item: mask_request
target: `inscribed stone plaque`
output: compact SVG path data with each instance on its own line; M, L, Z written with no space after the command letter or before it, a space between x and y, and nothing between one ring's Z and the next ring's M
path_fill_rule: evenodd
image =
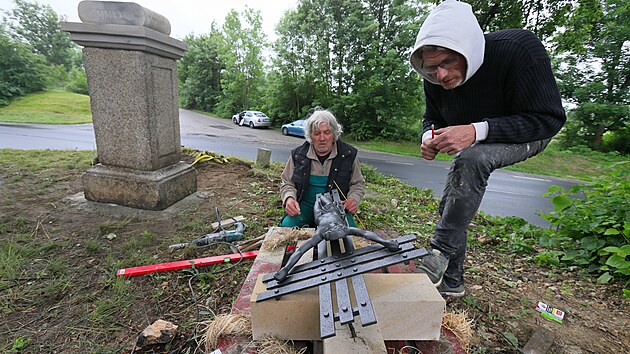
M141 26L153 29L169 36L171 29L169 21L163 16L157 13L132 2L98 1L81 1L78 6L79 17L83 23L88 23L111 24Z

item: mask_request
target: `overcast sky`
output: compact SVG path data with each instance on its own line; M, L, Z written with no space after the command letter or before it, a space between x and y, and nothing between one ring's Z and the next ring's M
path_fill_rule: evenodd
M295 8L297 0L136 0L131 1L167 17L171 25L171 37L182 39L189 33L201 34L208 33L213 19L219 26L223 24L225 17L230 10L234 9L240 13L248 6L253 9L261 11L263 28L269 39L275 38L274 28L286 10ZM38 4L49 4L59 16L65 15L70 22L80 22L77 9L80 0L37 0ZM13 8L14 4L12 0L0 0L0 9L9 10Z

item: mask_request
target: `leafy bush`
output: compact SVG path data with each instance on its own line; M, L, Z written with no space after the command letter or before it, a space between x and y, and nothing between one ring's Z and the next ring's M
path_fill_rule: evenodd
M88 95L88 86L85 72L83 68L73 68L68 75L68 83L66 86L66 91L73 92L81 94Z
M49 89L63 88L67 83L69 79L69 74L68 70L65 66L60 64L61 65L49 65L49 69L48 74L46 88Z
M615 132L608 132L603 136L602 147L602 151L617 151L623 154L630 154L630 125L626 127Z
M541 246L546 247L547 251L539 253L535 259L539 263L551 265L568 265L580 267L583 272L598 275L597 283L607 283L615 277L628 280L630 273L630 163L625 161L615 164L613 172L585 185L576 185L566 190L557 186L551 186L545 196L550 196L555 211L541 216L552 224L555 230L547 230L540 239Z
M44 57L32 53L29 47L23 44L16 42L8 37L0 35L0 106L8 105L10 99L16 97L22 96L26 94L43 90L45 88L48 74L48 67Z

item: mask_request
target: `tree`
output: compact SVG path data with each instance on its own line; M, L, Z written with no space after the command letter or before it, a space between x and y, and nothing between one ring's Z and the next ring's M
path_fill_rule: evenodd
M46 84L46 80L48 73L48 69L45 59L41 56L32 53L30 48L26 44L19 43L0 33L0 106L8 105L10 99L16 97L29 93L43 90Z
M514 28L522 28L530 30L544 40L553 34L558 26L561 25L567 13L571 7L572 0L520 0L512 1L490 0L470 0L465 1L471 5L480 25L481 29L485 32L490 32L503 29ZM433 0L434 3L439 3L443 0Z
M510 1L488 0L474 0L469 1L478 18L482 30L490 32L502 29L513 28L522 28L530 30L543 40L552 35L555 31L558 25L561 25L567 12L570 8L571 0L528 0Z
M65 18L60 19L55 11L48 5L41 5L36 2L32 3L25 0L13 0L15 4L15 8L10 11L5 11L7 25L8 29L14 37L31 47L35 53L43 55L50 64L57 65L63 65L67 68L78 65L72 61L77 56L72 52L76 46L70 39L69 34L61 31L59 22Z
M223 28L223 40L219 46L219 56L225 67L221 76L222 97L217 107L219 113L226 116L245 109L255 109L262 110L264 102L262 98L262 90L265 78L263 58L263 52L266 47L266 42L262 27L262 18L260 12L247 7L243 14L244 19L242 22L239 13L234 10L227 14Z
M223 39L222 34L219 32L214 23L212 23L210 33L198 36L190 35L183 40L190 46L185 55L178 63L179 89L180 101L184 108L198 109L210 112L214 112L221 97L222 88L221 85L221 72L225 67L219 56L219 47Z
M274 117L279 117L284 122L304 117L312 106L319 105L328 105L330 84L329 82L328 51L324 50L327 46L323 38L322 29L316 26L317 10L314 3L304 3L299 6L309 6L308 10L291 10L285 13L276 28L276 32L279 36L273 45L275 55L272 71L269 76L270 80L268 91L272 93L270 103L270 111Z
M567 20L565 30L558 34L554 41L556 54L564 60L559 66L560 85L564 98L576 106L569 114L568 132L564 132L565 146L582 142L595 149L600 149L605 134L628 135L630 108L630 24L627 20L630 16L630 3L622 0L581 0L576 2ZM618 136L627 141L630 137Z
M359 29L354 35L358 40L352 48L346 65L352 77L350 90L336 106L345 118L344 122L352 128L348 131L355 139L391 138L417 140L420 129L420 118L424 109L421 79L410 67L408 58L422 19L423 7L416 6L414 2L371 0L361 2L361 8L357 14L352 15Z
M289 90L290 111L282 116L303 115L313 106L323 106L332 110L353 138L368 139L380 136L392 136L407 138L417 138L423 101L420 76L412 72L408 63L408 55L420 25L422 9L414 1L362 0L305 0L299 2L296 9L286 13L277 29L279 37L274 46L277 54L273 69L278 75L274 82Z

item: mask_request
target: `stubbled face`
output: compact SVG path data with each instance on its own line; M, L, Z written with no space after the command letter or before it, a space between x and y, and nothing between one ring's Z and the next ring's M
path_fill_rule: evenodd
M447 50L443 51L436 51L424 52L422 55L424 68L432 68L436 72L432 74L444 89L448 90L453 89L460 85L464 80L466 68L466 61L461 55L453 51ZM443 66L448 68L441 67Z
M334 134L327 123L325 121L319 125L318 129L314 129L314 131L311 136L311 140L315 151L318 156L324 156L328 154L332 151L334 140Z

